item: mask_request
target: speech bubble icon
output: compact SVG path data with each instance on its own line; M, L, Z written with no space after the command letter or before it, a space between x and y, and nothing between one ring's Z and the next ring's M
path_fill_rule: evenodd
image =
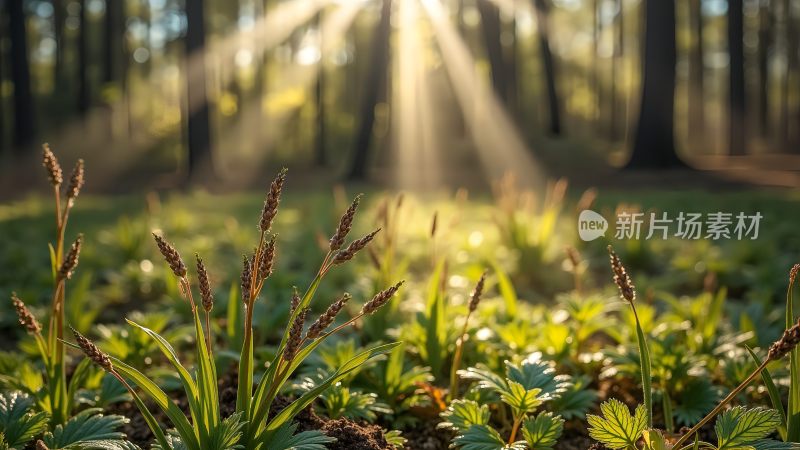
M606 219L597 212L590 210L584 210L579 214L578 223L578 233L580 238L584 241L591 241L604 235L608 228L608 223Z

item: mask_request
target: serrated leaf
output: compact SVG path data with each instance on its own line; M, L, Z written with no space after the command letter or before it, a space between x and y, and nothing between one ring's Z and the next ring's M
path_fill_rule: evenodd
M598 395L597 391L586 388L590 381L588 377L578 377L573 379L572 385L557 398L553 399L549 405L549 409L556 411L566 420L579 419L584 419L587 413L594 405L597 400Z
M407 439L403 436L401 431L397 430L391 430L384 433L384 439L391 445L398 449L402 449L405 448L405 444L407 443Z
M46 433L43 440L48 447L52 449L85 448L90 448L98 442L105 441L123 441L124 433L117 431L119 427L128 421L125 417L117 415L103 415L100 408L92 408L80 412L71 418L63 425L59 425L51 432Z
M45 431L47 427L48 415L44 412L35 412L31 410L34 404L33 399L26 394L18 391L14 391L0 394L0 434L2 434L7 445L12 448L17 447L21 447L35 436Z
M541 389L540 397L545 401L557 398L571 386L570 377L565 375L557 375L555 369L551 363L530 356L519 365L506 362L506 370L507 378L520 384L527 390L536 389Z
M752 444L766 437L775 430L780 423L780 416L775 410L758 407L759 408L746 409L741 406L737 406L720 414L715 426L715 430L718 440L718 450L735 449L752 446Z
M273 450L288 450L292 449L301 450L326 450L325 444L336 441L336 439L327 436L318 430L312 430L294 434L297 427L297 423L284 423L264 440L261 448Z
M476 402L471 400L454 400L446 410L440 414L444 421L438 425L441 428L449 428L463 432L475 425L488 425L490 416L488 405L480 405Z
M786 442L769 439L763 439L752 443L752 447L756 450L791 450L800 449L800 443L792 442Z
M508 381L506 390L500 392L501 401L507 404L520 413L528 413L533 411L544 402L539 396L541 389L535 388L531 389L527 389L522 385L514 381Z
M464 450L524 450L526 447L524 441L520 441L509 444L505 442L497 431L485 425L474 425L464 432L455 437L453 441L453 445Z
M677 401L677 405L674 410L674 414L679 424L684 425L691 425L699 421L704 416L714 408L720 398L718 390L714 388L709 379L692 379L687 383L678 395Z
M639 405L632 416L627 406L617 399L610 399L600 405L602 416L592 415L587 416L590 437L602 443L612 449L635 448L635 443L641 436L647 425L647 418L646 411L643 405Z
M550 412L543 412L534 418L529 418L524 421L522 430L524 438L530 448L534 450L542 449L543 450L549 450L556 444L563 431L564 419L559 416L555 416Z

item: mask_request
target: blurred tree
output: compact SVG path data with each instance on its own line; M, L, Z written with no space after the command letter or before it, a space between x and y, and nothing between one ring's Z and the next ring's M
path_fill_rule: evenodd
M554 59L550 49L549 38L549 7L548 0L533 0L536 14L538 38L539 38L540 50L545 77L546 90L548 98L549 114L550 121L548 129L549 133L556 136L561 135L560 102L556 84L556 72Z
M325 44L326 44L323 27L324 9L321 9L316 16L316 27L318 31L318 46L320 50L320 55L318 63L318 72L315 85L316 117L315 154L315 163L319 166L325 166L327 162L325 143L326 135L325 112L325 57L328 53Z
M595 113L594 117L597 121L598 129L602 129L604 125L602 110L603 104L603 94L599 79L599 51L601 31L600 28L600 4L601 0L592 0L591 4L592 20L592 48L590 78L590 87L594 95L594 103ZM612 72L615 68L614 63L612 65ZM612 74L612 83L615 81Z
M477 0L476 4L481 17L481 27L487 58L490 64L492 85L495 92L499 99L505 104L509 104L509 95L507 69L501 39L502 27L499 7L490 0Z
M18 149L24 150L33 140L35 132L34 121L34 101L31 91L30 74L27 44L26 19L22 0L5 1L7 14L10 45L11 80L14 87L13 92L14 113L13 118L13 142Z
M760 0L759 5L758 49L757 51L758 59L759 85L758 99L759 103L759 129L761 136L767 136L769 125L769 92L768 88L769 84L769 54L771 46L772 29L771 6L769 0Z
M658 169L683 166L682 161L677 156L674 139L674 97L676 81L675 75L676 59L675 0L644 0L646 24L645 23L644 76L640 110L632 154L625 168L638 169Z
M107 0L104 21L104 67L103 78L105 83L112 83L120 80L124 75L124 65L123 61L127 58L127 50L124 42L125 32L125 0Z
M704 100L704 22L702 8L702 0L690 0L689 7L689 14L691 45L689 53L689 69L688 124L688 133L690 141L704 144L705 127Z
M55 63L53 67L54 72L53 75L56 85L59 86L63 85L64 81L65 37L64 31L65 21L65 7L64 0L53 0L53 20L54 38L56 42Z
M745 116L746 112L745 95L744 63L743 12L743 0L729 0L727 15L728 26L727 31L729 54L729 106L728 110L729 116L729 154L734 155L744 155L746 151L746 142L747 134L745 129L746 125Z
M77 66L78 76L77 107L79 114L83 115L89 110L91 101L90 84L88 76L89 53L88 42L88 36L89 32L87 20L87 0L80 0L78 36L78 61Z
M205 0L191 0L186 2L186 8L187 28L185 42L185 57L187 108L188 167L190 180L210 182L213 175L213 167L210 132L209 109L206 81L205 50Z
M375 120L375 112L381 92L381 88L385 85L388 69L390 45L391 17L392 0L383 0L380 20L377 25L372 43L371 56L372 60L363 89L362 107L360 113L361 121L355 138L354 153L348 175L349 180L362 180L366 178L370 144Z
M786 48L786 68L783 75L781 87L781 113L780 134L783 144L791 149L796 153L800 151L797 145L791 146L790 124L792 112L790 111L791 87L792 74L797 72L798 66L798 41L800 38L797 34L797 25L792 13L792 9L791 0L783 0L782 5L782 15L784 23L784 40ZM800 121L800 102L797 102L798 108L796 112L798 121ZM800 140L800 123L797 123L797 134L796 139Z
M624 25L623 0L615 0L616 13L613 24L614 38L611 80L610 122L611 134L611 140L616 141L620 136L620 129L624 130L626 123L621 123L620 116L620 100L618 92L618 73L621 72L624 77L626 72L622 69L624 65Z

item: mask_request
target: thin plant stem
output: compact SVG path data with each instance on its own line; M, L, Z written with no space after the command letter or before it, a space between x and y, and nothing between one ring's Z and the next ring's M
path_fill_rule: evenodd
M459 381L458 379L457 372L460 366L463 352L463 346L465 338L466 338L469 320L471 316L471 312L468 312L463 326L457 342L450 374L450 390L447 396L452 400L457 394Z
M516 437L516 435L521 423L524 416L524 414L520 414L519 416L515 418L510 435L508 442L509 445L513 443Z
M676 442L672 448L679 449L681 444L682 444L693 435L698 432L699 429L710 421L723 410L726 405L730 402L752 382L766 368L768 363L772 361L770 359L766 359L739 385L732 391L709 413L699 422L680 438Z

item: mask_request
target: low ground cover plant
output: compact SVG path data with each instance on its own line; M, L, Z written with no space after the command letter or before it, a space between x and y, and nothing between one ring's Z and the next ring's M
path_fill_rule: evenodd
M497 187L498 204L469 203L465 191L434 209L410 195L388 195L371 206L368 196L354 196L348 206L342 189L335 195L344 212L332 219L328 210L283 191L289 174L282 170L270 184L253 234L232 220L207 219L220 229L203 235L189 210L174 211L150 197L146 218L116 219L111 228L98 231L85 221L71 245L66 225L83 184L83 163L79 161L66 184L56 156L46 146L42 158L54 197L55 231L46 286L16 286L6 310L15 313L20 337L15 351L0 351L0 449L308 449L552 449L601 448L639 450L740 449L777 450L797 448L800 437L800 324L794 310L793 288L800 265L791 268L785 306L773 306L774 291L753 302L754 289L743 295L739 283L725 284L736 267L718 266L697 284L696 274L679 277L682 258L667 263L662 273L654 272L652 255L664 249L628 244L611 253L611 286L603 248L580 242L559 227L571 219L565 181L552 184L543 207L534 207L506 181ZM467 211L483 211L494 218L464 234ZM596 200L590 190L579 201L582 209ZM198 250L191 261L184 259L184 247ZM524 273L523 265L531 263L537 274ZM128 258L124 264L109 263L108 258ZM96 300L111 291L117 300Z

